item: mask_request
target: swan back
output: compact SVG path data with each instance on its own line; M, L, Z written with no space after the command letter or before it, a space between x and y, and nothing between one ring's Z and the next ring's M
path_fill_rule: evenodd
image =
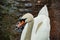
M34 24L31 37L31 40L49 40L49 37L50 33L49 35L50 31L50 21L49 17L48 17L44 15L41 15L35 18L34 19ZM39 25L39 26L38 27L38 25Z
M31 40L50 40L49 36L50 38L50 21L48 13L47 6L45 5L39 12L37 17L34 18L34 24L31 37Z

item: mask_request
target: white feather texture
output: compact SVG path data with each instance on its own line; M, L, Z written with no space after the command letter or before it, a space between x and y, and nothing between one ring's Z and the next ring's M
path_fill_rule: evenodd
M31 37L31 40L49 40L50 34L50 21L49 17L48 17L44 15L41 15L37 17L34 19L34 24ZM38 24L40 24L39 28L38 25ZM37 29L38 27L38 31ZM37 31L36 32L36 30L37 30Z
M44 7L39 11L38 15L44 15L49 16L47 6L45 4Z
M28 13L26 14L21 18L27 18L26 21L27 23L24 28L22 32L21 39L22 40L31 40L31 34L34 22L33 23L33 19L34 19L32 14Z
M50 20L48 16L48 13L46 5L40 10L40 11L37 17L35 18L33 18L29 15L31 14L29 14L25 16L23 16L23 18L27 18L29 19L25 22L29 21L28 22L25 27L23 31L21 36L21 40L50 40L49 36L50 38ZM31 34L31 36L27 37L26 38L26 33L29 33L27 35ZM31 31L28 31L29 28ZM31 23L30 21L31 19ZM34 24L33 22L34 20Z

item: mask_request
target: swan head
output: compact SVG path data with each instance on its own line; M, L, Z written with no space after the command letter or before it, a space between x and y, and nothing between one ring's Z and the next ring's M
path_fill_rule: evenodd
M17 23L16 27L20 28L24 26L25 24L30 22L33 21L33 15L31 13L27 13L24 15L20 18L19 17L18 25Z

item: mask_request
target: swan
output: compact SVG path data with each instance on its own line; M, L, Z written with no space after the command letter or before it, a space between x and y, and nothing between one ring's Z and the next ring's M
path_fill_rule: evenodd
M28 19L28 21L26 21L27 23L22 33L22 35L21 35L21 40L49 40L49 36L50 34L49 33L50 33L50 22L48 17L44 15L41 15L35 18L34 18L34 21L33 18L31 18L31 15L26 15L26 16L29 16L28 18L26 17ZM25 15L24 18L25 18ZM43 18L41 19L41 18ZM40 24L38 25L38 24ZM37 27L38 26L38 27Z
M28 13L24 15L20 18L22 20L18 27L22 27L23 24L26 24L24 28L21 36L21 40L49 40L50 32L50 20L48 16L49 15L43 15L39 13L39 15L37 17L33 18L33 15L29 13ZM43 6L42 10L44 8Z

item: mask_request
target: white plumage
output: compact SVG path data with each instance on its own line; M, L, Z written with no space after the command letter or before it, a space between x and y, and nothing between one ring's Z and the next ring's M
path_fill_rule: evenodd
M50 30L50 22L49 18L44 15L41 15L37 17L34 19L34 24L31 37L31 40L49 40ZM39 26L38 27L38 25L39 25Z
M29 21L26 25L23 31L21 36L21 40L51 40L49 39L50 35L50 20L48 16L48 13L46 5L40 10L40 11L37 17L36 18L32 18L31 15L29 15L29 14L23 17L24 18L27 16L30 16L26 18L30 20L27 20ZM31 19L31 23L30 21ZM28 21L26 21L26 22L27 22Z
M44 15L49 17L48 10L46 5L43 6L45 7L41 7L43 8L39 11L38 15Z

